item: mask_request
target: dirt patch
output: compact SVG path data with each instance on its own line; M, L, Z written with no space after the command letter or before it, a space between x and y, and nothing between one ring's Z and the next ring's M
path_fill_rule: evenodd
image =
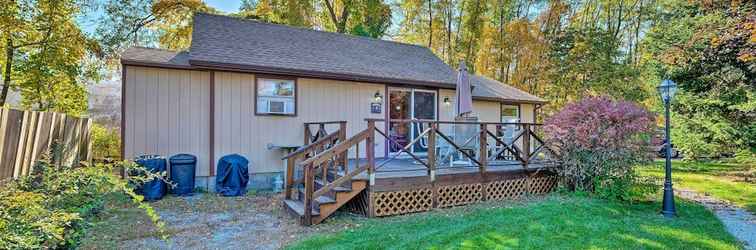
M279 249L291 242L305 238L313 233L334 232L357 225L364 219L355 215L343 214L318 226L310 227L300 226L295 218L282 208L281 194L260 193L239 197L221 197L207 192L188 197L168 197L152 204L165 223L169 239L162 239L158 236L156 228L143 214L131 205L118 204L107 209L93 227L83 245L83 249L106 248L133 249Z

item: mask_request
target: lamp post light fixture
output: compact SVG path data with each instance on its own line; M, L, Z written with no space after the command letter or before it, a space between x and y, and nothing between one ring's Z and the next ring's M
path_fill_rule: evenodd
M665 176L662 213L667 218L676 216L676 212L674 198L671 175L671 148L670 125L670 104L677 90L677 84L670 80L663 80L657 88L665 107L665 135L666 139L665 146Z

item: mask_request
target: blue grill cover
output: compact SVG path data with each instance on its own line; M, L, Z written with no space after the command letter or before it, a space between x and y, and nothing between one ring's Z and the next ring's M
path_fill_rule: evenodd
M224 196L241 196L245 194L249 179L248 160L243 156L236 154L231 154L223 157L218 161L216 175L216 187L215 185L216 192Z
M175 185L175 187L171 188L171 193L178 195L191 195L195 186L195 176L197 159L194 155L188 154L178 154L173 156L169 159L170 165L170 179Z
M139 194L143 195L145 199L149 201L161 199L166 194L167 190L167 184L162 180L158 179L154 179L150 181L145 183L135 191ZM165 173L167 169L166 159L162 157L154 155L146 155L138 157L135 162L139 165L145 167L149 171L153 173Z

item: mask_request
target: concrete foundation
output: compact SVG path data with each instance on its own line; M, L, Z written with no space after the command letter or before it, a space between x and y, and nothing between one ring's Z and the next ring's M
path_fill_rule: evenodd
M276 177L280 175L281 180L284 180L283 172L272 172L270 173L256 173L250 174L250 179L248 185L248 189L253 190L274 190L274 181ZM197 176L195 179L195 187L204 189L210 192L215 192L215 176Z

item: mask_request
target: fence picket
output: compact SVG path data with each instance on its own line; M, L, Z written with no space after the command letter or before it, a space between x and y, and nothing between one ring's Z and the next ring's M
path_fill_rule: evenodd
M23 149L22 148L24 157L22 159L22 168L21 175L27 175L31 172L32 160L32 150L34 145L34 141L36 133L37 121L37 116L38 112L31 111L33 112L28 112L28 122L26 128L26 136Z
M17 178L21 176L30 174L35 163L40 159L57 144L61 146L62 151L57 159L57 164L72 165L81 161L91 161L91 138L90 134L92 123L91 119L74 117L63 114L48 112L26 111L4 108L0 108L0 183L10 178Z
M9 111L5 110L7 109L0 108L0 179L2 179L3 175L3 163L4 156L5 142L7 121Z

